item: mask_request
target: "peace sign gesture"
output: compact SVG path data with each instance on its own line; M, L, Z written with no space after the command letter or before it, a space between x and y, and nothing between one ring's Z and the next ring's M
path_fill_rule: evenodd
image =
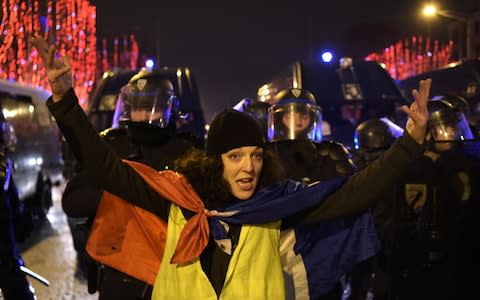
M56 50L53 45L49 45L45 39L39 36L35 36L30 40L36 49L43 63L46 68L46 72L50 86L53 100L58 101L62 99L62 98L72 86L72 78L70 61L68 57L66 56L59 58L55 56Z
M419 85L419 89L414 89L412 92L414 99L410 107L406 106L402 106L402 110L407 113L409 117L406 126L407 131L419 144L423 143L426 133L427 122L429 116L428 112L427 105L429 98L431 83L431 79L427 79L425 80L421 80Z

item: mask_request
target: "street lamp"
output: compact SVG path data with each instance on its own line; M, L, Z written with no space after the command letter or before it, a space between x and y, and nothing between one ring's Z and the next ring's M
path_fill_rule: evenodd
M466 58L474 58L474 27L475 21L480 20L480 11L477 11L471 14L464 14L447 10L440 10L436 8L434 4L429 4L424 7L423 12L425 16L429 17L437 15L441 16L458 21L466 25Z

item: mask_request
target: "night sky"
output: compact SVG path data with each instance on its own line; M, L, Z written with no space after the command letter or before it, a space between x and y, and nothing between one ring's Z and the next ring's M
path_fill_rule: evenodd
M419 16L419 12L425 0L372 0L368 1L350 0L286 0L226 1L140 0L90 0L97 8L97 32L99 36L111 37L133 32L137 37L142 53L159 58L161 66L188 66L196 76L206 120L210 121L214 113L226 107L231 107L244 97L256 97L257 89L274 74L296 60L304 61L317 58L322 49L331 48L337 57L350 56L358 59L373 51L380 51L384 47L413 34L430 34L434 38L446 38L446 28L441 20L427 21ZM436 2L449 9L462 10L471 7L475 0L444 0Z

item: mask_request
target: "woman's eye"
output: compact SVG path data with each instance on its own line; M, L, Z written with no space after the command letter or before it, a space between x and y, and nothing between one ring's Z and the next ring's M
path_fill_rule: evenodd
M240 155L238 154L237 154L233 153L235 154L231 154L230 153L229 158L234 160L236 159L239 159Z
M263 153L254 153L253 156L254 158L259 160L263 159Z

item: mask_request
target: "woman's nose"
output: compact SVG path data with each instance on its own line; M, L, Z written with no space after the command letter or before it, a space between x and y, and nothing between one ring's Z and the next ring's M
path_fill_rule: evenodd
M253 170L253 159L250 157L246 158L245 159L245 160L243 164L243 169L248 172Z

